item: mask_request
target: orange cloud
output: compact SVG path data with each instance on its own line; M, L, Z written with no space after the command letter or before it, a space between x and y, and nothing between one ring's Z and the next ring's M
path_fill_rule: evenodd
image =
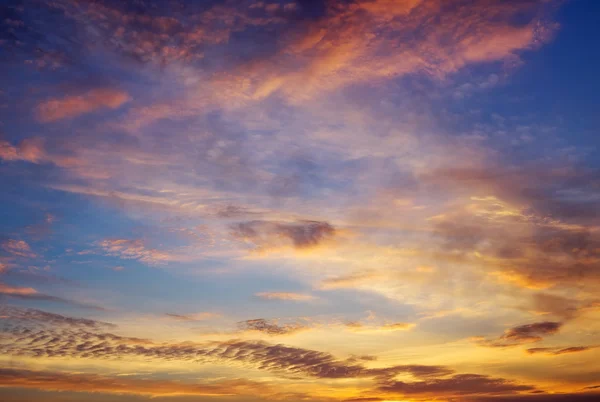
M307 294L298 293L290 292L260 292L255 294L258 298L269 300L278 300L301 301L306 301L313 300L314 296Z
M0 284L0 294L4 295L15 296L26 296L37 295L38 293L36 290L30 287L15 287L1 283Z
M47 160L47 155L44 149L43 142L40 138L29 138L21 141L21 142L18 146L14 146L5 141L0 141L0 158L9 161L17 161L21 160L34 163L38 163Z
M72 118L101 109L116 109L131 99L129 95L125 92L113 89L94 89L80 95L49 99L39 104L37 108L37 114L40 121L45 122L50 122L59 120Z
M263 99L277 92L295 102L306 101L318 95L353 84L385 80L413 73L424 73L441 79L471 64L518 58L518 52L538 47L547 40L555 26L543 24L535 18L536 8L530 4L498 1L476 2L464 5L457 1L426 1L414 0L406 1L377 0L347 3L331 2L329 16L313 23L305 33L297 35L280 53L269 59L239 67L233 80L227 84L239 87L241 82L246 82L244 95L252 99ZM520 14L530 16L531 22L523 26L512 25L513 17ZM295 56L294 62L288 64L280 59ZM449 2L454 6L446 7Z
M272 392L268 386L247 380L236 380L209 382L202 384L183 383L179 381L157 380L145 380L141 379L105 376L97 374L88 374L61 372L35 371L22 369L0 368L0 387L7 387L30 388L53 391L92 392L159 396L174 395L217 396L246 395L254 395L258 393L269 396Z

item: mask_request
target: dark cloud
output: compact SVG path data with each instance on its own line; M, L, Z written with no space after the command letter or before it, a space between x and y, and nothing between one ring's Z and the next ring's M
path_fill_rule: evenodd
M467 402L597 402L600 398L600 394L596 393L565 393L563 394L545 394L523 395L499 396L500 397L485 396L468 398L463 401Z
M336 229L330 224L326 222L314 221L297 221L292 223L271 221L262 221L256 220L236 224L231 226L233 236L241 240L247 241L261 249L280 246L289 245L299 249L317 246L326 240L332 238L336 235Z
M34 309L24 309L11 306L0 305L0 315L5 320L20 322L33 323L62 327L76 327L92 329L113 328L117 326L110 323L84 318L76 318Z
M448 378L436 379L408 383L400 381L391 381L378 386L381 391L398 393L407 395L414 394L434 394L447 396L456 395L481 394L492 394L534 390L535 388L531 386L518 384L512 381L500 378L495 378L483 375L471 374L458 374Z
M340 360L328 353L313 350L257 341L243 341L237 340L199 344L188 342L169 344L158 344L146 339L126 337L104 332L92 332L85 328L65 328L39 329L20 326L4 329L0 351L7 355L38 357L64 357L102 359L141 358L198 362L209 361L237 362L243 364L250 364L262 370L320 378L376 378L382 380L388 380L400 373L406 373L418 378L429 378L452 374L452 370L443 366L401 365L372 369L356 362L356 359Z
M558 355L574 353L582 352L590 350L595 348L595 346L573 346L571 347L551 347L531 348L527 349L527 353L532 354L536 354L540 353L552 355Z
M549 321L523 325L512 328L507 331L499 338L509 341L524 342L541 340L543 336L555 334L561 327L563 323L555 322L550 322Z
M223 206L217 208L215 215L220 218L238 218L250 215L256 215L260 213L249 208L240 206L232 205L227 205Z
M279 325L264 319L254 319L242 321L237 324L239 329L245 331L255 331L267 334L268 335L287 335L295 333L307 328L299 324L285 325Z
M560 322L554 322L547 321L522 325L511 328L505 331L499 338L491 340L487 339L479 339L478 342L480 345L494 347L508 347L531 343L539 342L546 336L553 335L559 331L563 324Z

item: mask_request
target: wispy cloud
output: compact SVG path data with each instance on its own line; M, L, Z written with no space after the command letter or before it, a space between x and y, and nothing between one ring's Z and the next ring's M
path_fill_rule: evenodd
M35 289L31 287L27 287L13 286L0 282L0 298L6 297L24 300L37 301L56 302L79 307L92 309L93 310L104 310L104 308L91 304L77 301L60 297L54 296L39 292Z
M476 338L478 344L485 346L496 347L508 347L521 345L530 343L534 343L542 341L544 337L556 334L561 328L563 324L559 322L555 322L545 321L517 326L506 330L499 338L491 340L483 338Z
M275 392L267 386L260 383L247 380L229 380L214 382L207 382L203 384L183 383L179 381L140 379L96 374L74 373L54 371L35 371L23 369L0 368L0 380L4 387L31 388L50 391L86 392L116 394L160 396L178 395L205 396L251 395L258 392L267 396Z
M22 240L9 239L2 242L1 246L3 250L11 255L16 257L31 258L35 258L36 254L32 250L28 243Z
M152 264L160 264L173 259L172 255L167 252L160 251L153 248L147 248L142 239L106 239L99 242L99 245L107 254L120 257L124 259L133 259Z
M289 292L259 292L255 294L256 297L267 300L275 300L296 301L310 301L316 299L313 295L301 293Z
M188 314L182 314L166 313L165 316L172 319L180 321L200 321L207 320L220 317L220 314L211 312L198 312L200 313Z
M530 348L525 351L530 354L540 354L555 355L559 355L575 353L584 352L595 348L598 346L571 346L567 347L550 347Z
M85 114L101 109L116 109L131 99L129 95L125 92L113 89L94 89L79 95L68 96L61 98L48 99L39 104L37 108L38 118L43 122L49 122L76 117Z

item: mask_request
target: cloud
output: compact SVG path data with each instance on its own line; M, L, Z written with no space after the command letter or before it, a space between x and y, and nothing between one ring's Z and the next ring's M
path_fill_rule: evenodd
M511 328L505 331L503 335L494 340L491 340L483 338L476 338L477 342L482 346L499 347L509 347L538 342L542 340L547 336L556 334L564 324L560 322L555 322L545 321L535 323L522 325Z
M57 356L72 358L101 359L133 359L137 357L146 359L188 362L236 363L248 365L280 375L302 375L315 378L328 379L370 378L374 380L377 392L413 395L459 395L508 393L535 389L531 386L520 384L504 379L475 374L456 374L448 367L428 365L397 365L375 368L368 368L360 362L373 360L352 358L341 360L328 353L314 350L256 341L246 341L236 340L201 343L186 342L178 343L156 343L148 339L130 338L103 332L95 333L83 328L67 327L62 329L49 329L35 330L23 328L4 329L0 350L7 355L41 358ZM260 331L272 329L265 320L252 320L244 323L252 326L256 324ZM402 374L411 376L414 381L397 381L396 376Z
M284 222L262 221L255 220L236 224L231 226L233 236L238 239L253 245L259 250L289 246L298 249L306 249L318 246L331 239L336 236L336 230L333 226L326 222L312 221L299 221L290 223Z
M15 296L21 296L25 297L34 296L38 295L38 292L34 289L30 287L16 287L1 283L0 284L0 294L4 295Z
M307 301L314 300L314 296L308 294L289 292L260 292L255 294L256 297L267 300L276 300L297 301Z
M485 4L473 3L462 7L458 1L451 1L455 6L442 7L439 3L426 1L392 2L379 0L347 3L339 1L327 2L324 18L315 20L304 32L296 32L289 43L282 45L283 50L260 63L253 63L245 69L241 68L239 75L253 82L247 95L254 99L263 99L276 93L297 102L313 98L319 95L354 84L371 83L410 74L422 73L441 78L471 64L484 63L519 57L517 52L536 48L546 41L553 28L552 24L545 24L535 15L537 10L530 4L518 4L492 1ZM510 18L518 14L527 15L528 24L515 25ZM383 50L391 48L396 52L386 54ZM424 21L437 21L424 27ZM286 64L284 56L293 60Z
M593 402L597 401L600 396L598 393L570 393L567 392L563 393L555 393L551 394L543 393L529 395L525 394L505 396L489 396L471 397L464 400L467 402Z
M386 332L403 331L407 331L413 329L417 324L403 322L389 323L381 325L368 324L364 324L360 322L349 322L345 324L345 328L353 332Z
M5 297L34 301L48 301L68 304L74 306L96 310L104 310L104 308L90 304L50 295L38 292L36 289L29 287L23 287L13 286L0 282L0 298Z
M0 246L3 250L13 256L27 258L35 258L36 254L32 250L28 243L22 240L9 239L3 242Z
M47 99L38 105L37 112L38 119L43 122L51 122L64 119L69 119L101 109L114 109L118 108L131 99L127 93L119 90L111 89L94 89L79 95L60 98Z
M590 350L595 348L598 346L572 346L570 347L550 347L530 348L526 350L527 353L532 354L538 354L557 355L568 354L582 352Z
M407 395L438 395L442 396L511 393L522 391L530 391L535 389L533 386L520 384L515 382L500 378L494 378L489 376L473 374L458 374L449 378L435 379L410 383L399 381L390 381L379 386L380 391L396 393Z
M113 324L84 318L76 318L34 309L25 309L4 305L0 305L0 315L3 319L8 320L26 323L40 324L61 327L78 327L99 330L105 328L112 328L117 327Z
M531 305L528 309L538 314L551 314L566 320L574 318L580 314L584 307L579 301L555 295L544 293L537 293L532 296Z
M35 371L23 369L0 368L0 381L2 387L31 388L52 391L86 392L137 395L163 396L174 395L217 396L246 395L253 395L257 393L271 395L273 391L266 385L248 380L237 379L208 382L201 384L195 384L178 381L141 379L124 377L114 377L97 374L74 373L50 371Z
M500 166L497 162L489 161L478 167L437 169L421 177L421 181L454 193L458 196L468 196L471 202L462 204L453 211L447 211L431 221L444 253L460 254L467 262L475 254L483 257L478 260L500 281L522 287L535 289L548 288L555 284L596 283L600 282L600 266L599 262L600 239L594 227L596 214L594 210L598 197L597 187L598 175L596 171L568 165L559 160L554 163L535 162L525 166ZM551 302L546 298L545 305Z
M238 328L243 331L254 331L263 333L269 335L274 336L285 335L289 335L308 329L308 328L302 325L298 324L291 324L279 325L276 323L268 321L264 319L252 319L238 322Z
M345 360L338 360L331 354L314 350L256 341L233 340L221 342L197 343L190 342L172 343L156 343L150 340L126 337L104 332L92 332L83 328L54 328L32 329L18 327L4 332L3 343L0 344L0 351L8 355L36 357L40 358L57 356L73 358L104 359L138 358L187 362L216 362L250 364L259 369L288 375L292 374L318 378L372 378L387 379L401 373L408 373L417 377L445 376L453 371L444 366L402 365L371 369L357 363L355 359ZM278 333L286 331L285 327L277 326L263 320L252 320L241 323L244 328Z
M209 312L200 312L200 313L181 315L182 314L167 313L164 315L175 320L182 321L201 321L210 319L220 317L220 314Z
M325 290L349 288L355 288L360 286L366 284L376 281L383 278L383 274L371 271L366 272L359 272L348 275L329 278L322 280L319 285L319 288Z
M52 153L48 151L45 144L46 140L40 137L32 137L21 140L20 143L14 146L8 142L0 140L0 159L12 162L19 161L23 161L35 164L42 164L46 163L53 164L59 167L67 169L83 177L100 177L97 171L88 170L85 161L73 155L69 148L64 152ZM53 222L45 222L49 225Z
M99 246L108 254L112 256L117 256L124 259L135 259L150 264L160 264L170 260L174 259L173 255L167 252L160 251L152 248L147 248L141 239L106 239L99 242Z

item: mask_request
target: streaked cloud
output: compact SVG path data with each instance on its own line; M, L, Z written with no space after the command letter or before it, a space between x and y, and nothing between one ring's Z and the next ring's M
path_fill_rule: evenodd
M164 314L169 318L180 321L200 321L207 320L215 318L220 317L220 314L216 313L208 312L198 312L200 313L188 314L184 314L186 315L180 314L168 313Z
M53 313L35 309L23 309L11 306L2 305L0 308L0 315L3 319L16 321L18 322L48 325L60 327L78 327L99 330L105 328L112 328L117 327L113 324L85 318L76 318Z
M298 301L308 301L316 299L315 297L309 294L290 292L259 292L255 294L256 297L267 300L277 300Z
M37 114L39 119L43 122L51 122L59 120L72 118L101 109L116 109L131 99L129 95L125 92L113 89L94 89L79 95L68 96L61 98L54 98L45 100L37 106Z
M42 371L36 371L21 369L0 368L0 378L4 387L32 388L50 391L65 391L136 395L165 396L171 395L176 396L188 395L197 396L216 396L251 395L257 392L268 394L272 392L267 386L247 380L235 380L216 382L208 382L204 384L186 384L179 381L139 379L123 377L94 374Z
M508 329L497 340L478 339L478 343L484 346L499 347L508 347L539 342L543 340L547 336L555 335L561 328L563 324L559 322L544 321L530 324L521 325Z
M152 264L159 264L172 259L171 255L167 252L160 251L153 248L147 248L141 239L106 239L99 242L99 245L107 254L120 257L124 259L133 259Z
M569 347L549 347L531 348L527 349L527 353L532 354L537 354L539 353L551 355L556 355L569 354L573 353L584 352L593 349L598 346L571 346Z

